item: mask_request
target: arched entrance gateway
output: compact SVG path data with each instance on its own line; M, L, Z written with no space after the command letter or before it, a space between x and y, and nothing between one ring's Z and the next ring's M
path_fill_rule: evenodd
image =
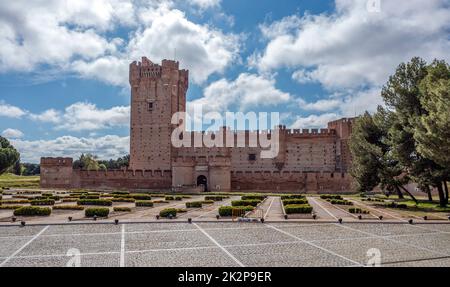
M197 186L203 186L203 191L207 191L208 190L207 187L207 180L206 176L202 175L201 175L197 177Z

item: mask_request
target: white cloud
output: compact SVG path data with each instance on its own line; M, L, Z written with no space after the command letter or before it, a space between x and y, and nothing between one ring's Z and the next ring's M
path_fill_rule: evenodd
M324 128L326 127L328 122L335 120L339 118L339 115L335 113L324 113L326 114L314 115L310 115L306 117L304 117L298 116L295 121L291 126L290 128L293 129L314 128Z
M94 61L88 62L80 60L73 62L72 69L79 73L82 77L89 78L97 79L107 83L124 87L128 85L128 72L130 60L119 58L115 56L106 56L95 60Z
M221 0L190 0L191 4L197 5L199 8L204 9L215 7L218 7L220 4Z
M1 101L0 102L0 115L1 117L20 118L26 114L26 111L18 107L7 104Z
M44 113L36 114L31 114L29 115L30 119L42 122L53 123L57 123L61 121L61 113L58 111L54 109L49 109L49 110L42 112Z
M410 60L414 56L420 56L429 61L438 58L449 60L450 40L447 35L450 25L450 8L447 0L429 0L426 4L421 0L395 1L382 1L380 13L369 12L366 7L366 1L352 0L335 0L336 12L330 14L291 16L268 25L263 25L261 29L264 36L270 40L264 52L254 54L250 59L251 63L263 71L285 67L306 69L311 72L298 72L292 76L303 81L308 80L317 81L329 89L357 88L369 85L379 86L387 81L388 77L399 63Z
M79 102L67 107L61 117L60 122L56 127L56 129L74 131L90 131L104 129L114 127L126 126L129 125L130 118L130 106L119 106L108 109L98 109L95 104Z
M281 91L276 88L274 79L259 75L243 73L238 76L234 81L230 81L222 79L212 83L204 89L204 97L188 102L188 110L193 108L194 105L202 105L205 112L209 111L222 112L227 111L233 105L237 105L241 111L248 110L249 108L265 106L274 106L288 102L291 98L290 94Z
M16 139L18 140L12 140L12 144L16 147L21 154L21 160L24 162L32 162L37 163L40 161L40 157L53 157L64 156L78 158L81 153L91 153L96 155L101 159L109 159L123 156L129 153L129 137L121 137L114 135L108 135L103 137L93 138L81 138L70 136L65 136L50 140L38 140L32 141ZM39 153L35 153L38 149Z
M2 133L2 136L9 139L15 139L22 138L24 136L23 132L17 129L7 128L9 129L5 129Z

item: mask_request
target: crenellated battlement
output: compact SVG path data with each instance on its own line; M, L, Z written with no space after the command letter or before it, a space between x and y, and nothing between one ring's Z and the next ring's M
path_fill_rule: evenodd
M40 165L45 167L53 167L51 166L58 167L58 166L65 167L72 167L73 163L73 159L72 158L62 157L55 157L57 158L49 157L43 157L42 159L41 157Z

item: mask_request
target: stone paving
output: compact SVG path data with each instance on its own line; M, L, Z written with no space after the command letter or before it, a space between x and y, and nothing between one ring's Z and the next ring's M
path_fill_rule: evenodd
M450 224L364 223L301 223L280 221L269 223L210 222L134 223L125 223L116 225L111 223L101 223L52 225L0 226L0 267L15 266L119 266L125 267L138 266L253 266L257 267L298 266L367 266L377 253L381 266L450 266Z

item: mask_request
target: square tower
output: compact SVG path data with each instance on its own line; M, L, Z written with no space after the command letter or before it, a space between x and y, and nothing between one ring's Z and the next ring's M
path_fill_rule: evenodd
M144 56L141 62L134 62L130 64L129 77L131 88L131 113L130 136L130 161L129 168L133 170L170 170L172 153L171 134L173 130L171 123L171 119L173 114L179 111L185 112L186 106L186 92L188 88L188 70L179 70L179 62L168 60L163 60L161 65L154 64Z

